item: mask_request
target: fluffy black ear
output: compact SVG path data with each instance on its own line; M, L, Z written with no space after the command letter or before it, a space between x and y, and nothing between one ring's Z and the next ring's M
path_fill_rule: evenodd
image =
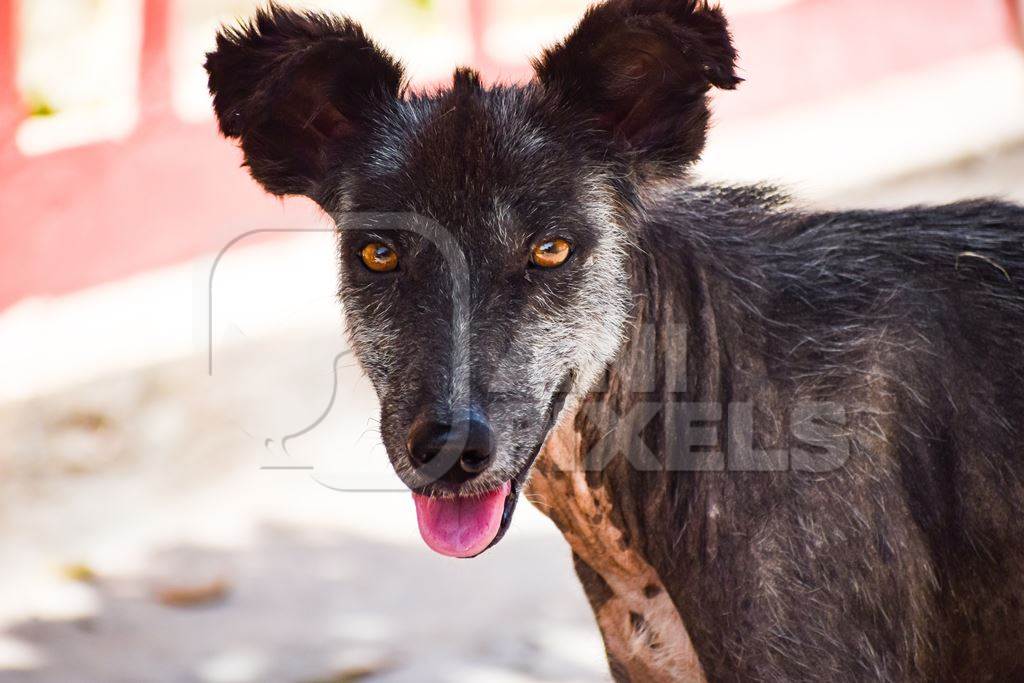
M709 114L706 94L711 86L732 90L741 80L735 73L736 56L722 11L705 0L611 0L590 9L565 41L545 51L534 63L538 79L545 88L583 119L582 126L595 130L613 145L629 155L647 174L670 175L699 156L706 138Z
M315 194L325 174L329 158L342 158L358 146L368 127L370 111L381 101L399 96L403 75L400 65L368 39L359 25L347 19L290 10L271 4L249 23L235 29L222 29L217 38L216 50L208 54L206 64L214 107L223 135L239 139L253 177L273 194Z

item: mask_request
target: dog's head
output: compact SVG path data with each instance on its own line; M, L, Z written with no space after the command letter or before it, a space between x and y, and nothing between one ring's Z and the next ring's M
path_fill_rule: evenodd
M591 389L619 348L632 304L628 259L631 227L651 183L681 175L703 148L708 121L707 90L735 87L734 53L721 11L700 0L613 0L590 10L572 34L535 61L536 79L523 87L484 88L470 70L457 70L451 87L432 94L410 94L404 89L402 68L350 21L271 7L244 28L223 31L206 64L222 133L239 139L253 177L274 194L303 194L316 200L339 223L341 294L353 349L376 389L381 405L381 435L396 471L414 492L422 534L434 550L457 556L475 555L501 538L530 467L565 402L574 401Z

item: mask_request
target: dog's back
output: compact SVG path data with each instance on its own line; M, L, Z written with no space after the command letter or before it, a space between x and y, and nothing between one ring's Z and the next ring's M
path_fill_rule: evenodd
M862 562L904 578L897 592L872 596L882 634L889 616L896 627L902 614L907 623L892 630L892 639L904 639L916 669L905 669L893 677L955 675L964 680L1014 680L1024 676L1023 641L1006 635L1022 632L1024 584L1024 446L1024 209L996 202L977 201L888 212L849 212L820 217L792 236L774 289L782 308L776 315L798 325L779 332L785 348L795 350L789 378L799 393L801 365L817 366L816 382L830 383L830 375L836 375L835 387L810 389L810 395L839 401L864 400L863 409L850 405L850 418L860 431L853 434L849 475L862 499L849 509L874 516L859 521L872 529L862 540L874 548L850 544L841 556L853 567Z

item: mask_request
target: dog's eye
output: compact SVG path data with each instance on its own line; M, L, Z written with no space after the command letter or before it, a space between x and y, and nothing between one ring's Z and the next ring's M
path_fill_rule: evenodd
M544 268L554 268L563 264L571 254L572 246L567 240L560 238L556 238L536 244L532 249L531 260L534 265Z
M376 242L368 244L362 248L360 253L363 263L369 270L380 273L394 271L398 265L398 256L394 249L382 243Z

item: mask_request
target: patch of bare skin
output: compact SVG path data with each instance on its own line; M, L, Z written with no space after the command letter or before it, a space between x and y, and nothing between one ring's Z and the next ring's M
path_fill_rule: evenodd
M532 473L527 488L529 499L559 527L574 552L607 583L612 595L594 605L596 618L610 660L633 681L668 682L704 682L705 678L696 653L680 616L656 571L641 555L626 544L621 530L612 523L611 501L605 488L591 488L580 465L580 439L570 415L549 436Z

